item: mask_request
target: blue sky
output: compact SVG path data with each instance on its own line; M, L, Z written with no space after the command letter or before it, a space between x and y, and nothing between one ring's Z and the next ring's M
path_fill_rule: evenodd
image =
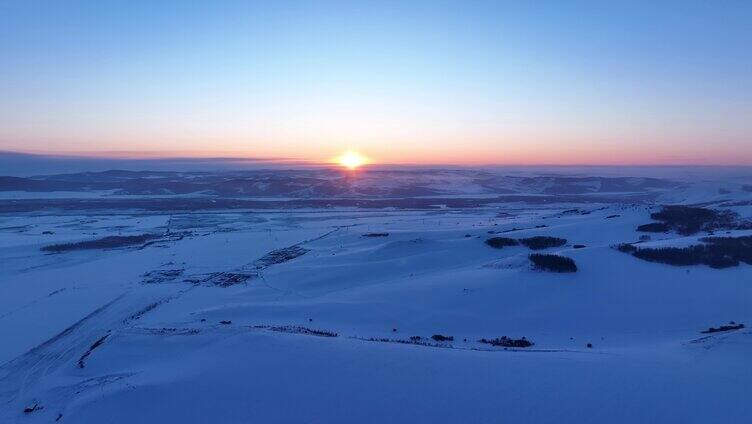
M752 2L535 2L273 2L7 1L0 3L0 149L52 153L249 156L325 160L352 148L379 162L459 163L752 164L752 24Z

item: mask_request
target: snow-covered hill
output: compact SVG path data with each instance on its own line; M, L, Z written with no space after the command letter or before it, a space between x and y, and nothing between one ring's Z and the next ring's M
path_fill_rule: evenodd
M124 208L90 211L41 209L0 214L0 422L139 423L458 422L702 423L713 422L743 423L752 415L746 392L752 384L752 333L746 328L704 333L708 328L752 323L752 265L743 263L718 270L705 265L677 266L645 261L614 248L624 242L647 248L697 245L709 233L637 232L665 198L678 203L712 202L709 207L737 212L741 221L751 216L744 188L724 194L714 185L682 183L651 201L573 201L569 196L542 202L494 202L445 208L343 207L210 210L158 210ZM518 240L536 236L564 238L565 244L536 251L519 244L496 249L485 243L491 236ZM534 269L528 256L535 252L572 258L578 272L558 273ZM523 348L495 346L479 341L504 337L529 340L534 345ZM742 226L714 231L728 237L747 237L752 231ZM571 183L600 192L605 181ZM523 185L550 188L543 178Z

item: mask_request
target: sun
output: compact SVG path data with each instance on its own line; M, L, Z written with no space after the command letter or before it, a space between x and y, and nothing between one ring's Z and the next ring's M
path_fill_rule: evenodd
M362 156L356 152L352 151L348 151L344 153L344 154L337 158L337 162L342 166L351 170L354 170L363 165L367 162L366 158Z

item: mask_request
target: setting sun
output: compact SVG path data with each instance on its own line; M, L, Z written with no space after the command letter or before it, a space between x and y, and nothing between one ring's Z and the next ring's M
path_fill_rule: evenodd
M337 162L344 167L353 170L357 168L366 163L366 159L362 156L356 152L348 151L338 158L337 157Z

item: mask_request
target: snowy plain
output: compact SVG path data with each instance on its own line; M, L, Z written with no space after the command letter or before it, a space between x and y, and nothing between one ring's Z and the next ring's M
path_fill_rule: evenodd
M473 207L367 208L344 206L217 210L65 209L4 211L0 221L0 422L137 423L349 423L353 422L582 423L746 423L752 419L748 394L752 386L752 333L747 329L702 335L702 330L731 322L752 323L752 266L747 264L721 269L646 262L615 249L615 245L639 241L636 229L664 204L700 204L731 210L743 218L752 218L752 192L737 181L706 181L661 188L649 197L597 198L582 192L582 201L485 201ZM552 273L533 269L524 245L493 249L484 242L492 236L515 237L549 236L567 239L566 244L543 251L574 259L577 273ZM155 240L123 247L52 252L40 250L56 244L144 234L159 235ZM643 246L685 246L707 234L684 235L668 232L652 234ZM528 339L535 344L526 348L501 348L478 341L503 336ZM462 179L450 189L455 196L471 196L483 190L461 193ZM728 230L730 236L752 235L752 230ZM452 341L433 341L436 334L454 337Z

